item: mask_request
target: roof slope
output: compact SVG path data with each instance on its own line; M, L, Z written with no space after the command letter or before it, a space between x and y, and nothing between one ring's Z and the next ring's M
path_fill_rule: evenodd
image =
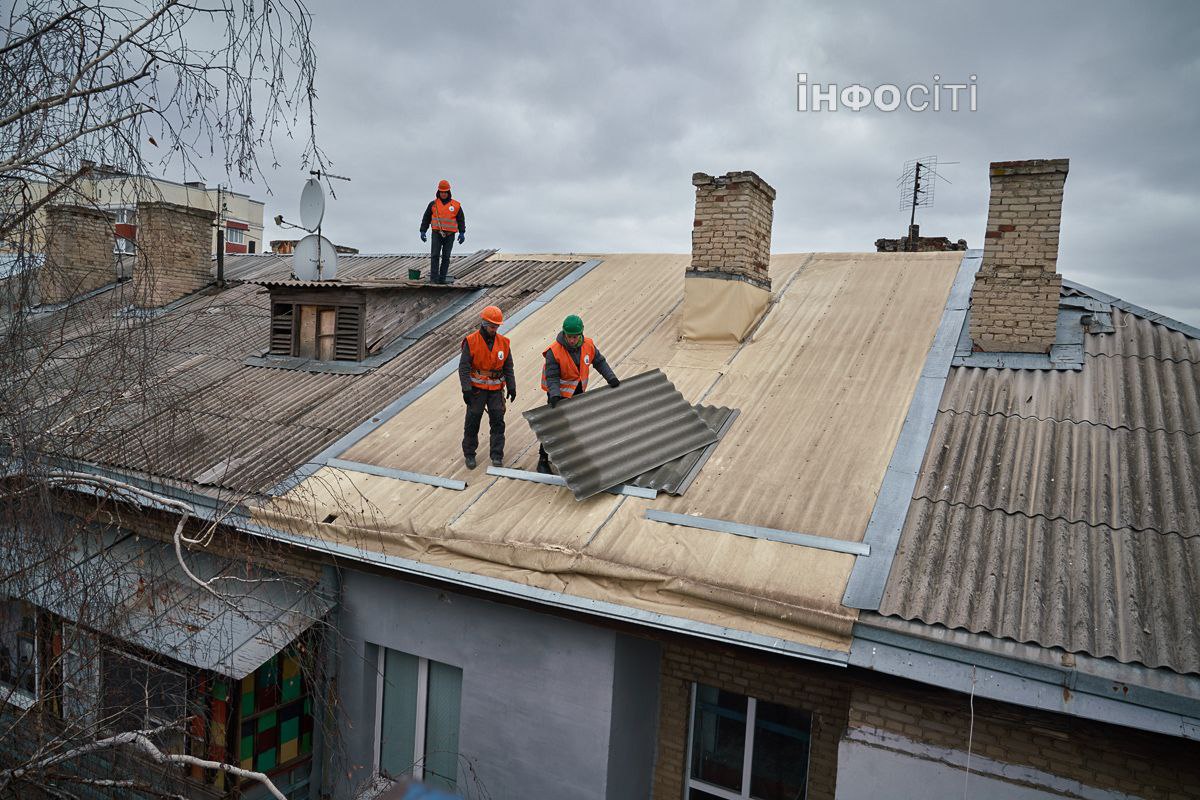
M752 338L740 346L686 343L679 336L686 255L613 255L509 332L520 394L509 414L506 462L532 470L538 453L532 432L513 414L545 403L538 386L542 352L566 315L577 312L620 377L660 368L689 402L737 408L741 411L685 495L651 500L602 494L577 503L568 490L465 470L460 451L462 404L454 377L442 382L345 452L341 458L387 468L466 480L465 492L356 472L325 469L256 515L258 521L378 552L547 590L845 653L857 612L841 604L854 555L650 521L643 516L651 508L860 542L963 254L775 254L770 264L776 303ZM341 514L335 524L315 524L331 512Z
M468 267L472 278L488 285L477 298L393 359L362 375L315 373L247 364L247 357L261 355L268 348L270 331L269 294L260 286L248 283L193 294L137 331L138 337L111 334L112 342L99 347L88 331L113 327L114 312L128 304L128 284L36 320L50 336L68 343L52 360L55 374L46 379L75 394L72 405L102 408L105 418L89 420L84 438L66 441L58 455L246 494L263 493L322 450L422 380L456 353L462 337L475 328L482 307L495 303L511 314L580 265L581 259L565 257L548 260L484 260L491 252L461 256L451 271ZM428 309L426 289L390 291L393 321L403 328ZM229 278L274 274L287 269L287 259L267 255L229 258ZM373 264L386 275L403 270L420 257L353 257L353 272L362 277ZM95 384L109 394L115 385L129 386L128 398L89 397L78 388ZM64 430L74 417L73 407L62 410ZM75 348L88 350L85 360L72 355ZM93 373L91 380L73 372L85 369Z
M1200 341L1114 306L1112 334L1086 334L1084 368L1079 372L952 368L879 612L884 614L1187 673L1200 670Z

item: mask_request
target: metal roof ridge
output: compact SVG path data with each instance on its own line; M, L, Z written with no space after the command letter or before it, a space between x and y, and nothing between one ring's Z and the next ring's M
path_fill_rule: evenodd
M1064 287L1079 291L1129 313L1134 314L1151 322L1181 333L1191 338L1200 340L1200 327L1191 325L1138 305L1070 279L1064 278L1062 282Z

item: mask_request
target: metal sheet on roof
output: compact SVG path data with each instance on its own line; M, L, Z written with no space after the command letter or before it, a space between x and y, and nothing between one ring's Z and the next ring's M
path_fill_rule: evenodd
M545 406L524 412L524 416L577 500L584 499L716 441L716 433L697 413L660 369L625 378L615 390L607 387L586 392L561 403L556 407Z
M735 409L698 404L693 407L704 422L718 436L718 441L692 451L635 477L628 482L632 485L655 489L674 495L683 494L712 452L737 413Z
M40 607L85 626L96 628L133 644L193 666L238 679L247 676L309 628L332 608L332 600L299 581L207 553L184 550L189 569L202 581L213 581L217 597L188 578L170 545L134 535L120 535L108 530L101 533L83 533L62 561L20 565L21 553L10 550L3 555L6 575L11 576L3 588Z
M1200 342L1113 305L1113 334L1087 334L1083 370L1077 373L954 368L949 379L879 613L1187 673L1200 673L1200 450Z

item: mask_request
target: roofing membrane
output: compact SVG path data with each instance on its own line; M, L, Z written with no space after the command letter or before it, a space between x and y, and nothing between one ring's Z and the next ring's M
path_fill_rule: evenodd
M456 492L364 473L323 470L255 513L255 521L354 547L550 591L845 653L857 612L840 604L855 555L765 539L646 520L647 508L859 543L962 257L962 253L777 255L772 258L773 305L744 343L697 344L680 339L680 309L689 255L607 255L601 264L510 330L519 395L509 412L505 465L533 471L537 457L536 438L516 413L545 405L538 387L542 356L567 314L576 313L622 380L659 368L690 404L716 405L741 411L685 495L652 500L601 493L577 503L566 489L466 470L459 444L463 411L456 375L451 375L351 447L342 459L466 481L467 490ZM336 524L314 524L336 510Z

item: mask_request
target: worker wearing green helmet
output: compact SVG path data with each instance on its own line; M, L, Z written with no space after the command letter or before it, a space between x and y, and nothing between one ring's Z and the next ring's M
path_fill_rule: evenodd
M587 387L591 369L597 369L611 387L617 387L620 382L591 338L584 336L583 320L578 315L570 315L564 319L561 331L551 345L543 353L545 362L543 366L541 387L547 394L547 402L553 407L563 400L585 391ZM548 456L543 446L539 451L538 471L548 474L551 470Z

